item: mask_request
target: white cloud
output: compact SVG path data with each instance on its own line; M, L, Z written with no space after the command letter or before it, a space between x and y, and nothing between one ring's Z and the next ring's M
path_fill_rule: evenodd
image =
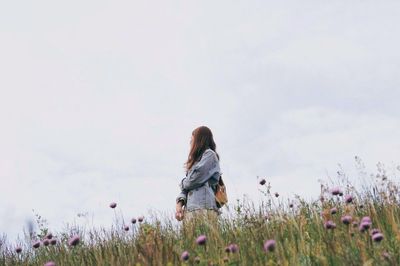
M264 2L242 3L227 2L145 3L68 2L63 4L47 1L22 8L10 1L0 12L0 131L0 215L7 218L0 221L0 232L6 232L14 238L34 209L48 219L51 226L59 229L64 222L73 221L80 212L93 212L95 225L109 225L113 218L108 207L110 201L117 201L126 216L145 214L147 209L172 210L192 129L203 124L208 125L214 132L230 197L234 199L245 193L258 198L256 175L269 177L274 190L286 195L293 193L305 195L318 193L317 179L336 172L336 163L342 163L346 170L353 171L353 155L359 155L371 167L378 161L396 164L400 152L398 117L399 79L397 75L399 67L399 16L395 12L398 2L387 2L376 5L373 1L345 3L293 2L289 5Z

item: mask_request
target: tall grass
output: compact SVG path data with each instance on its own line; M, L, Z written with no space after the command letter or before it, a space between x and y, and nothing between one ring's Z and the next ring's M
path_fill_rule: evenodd
M267 181L263 185L257 184L264 195L264 200L256 207L253 201L242 199L231 205L231 210L216 221L200 219L178 223L172 219L172 215L154 215L146 217L144 221L130 224L129 231L125 231L118 220L111 230L99 229L85 229L74 227L55 234L57 245L41 246L37 249L31 248L34 240L42 240L48 232L46 228L35 234L27 236L26 242L20 244L22 251L17 253L14 246L7 245L0 239L0 265L42 265L52 260L58 265L400 265L400 194L399 185L389 178L383 168L378 166L378 173L373 175L374 182L362 185L357 191L342 171L338 171L337 187L340 193L334 196L333 185L321 184L321 197L313 201L306 201L297 196L289 201L281 199L279 195L272 194L270 185ZM372 222L369 229L360 232L360 220L368 215ZM374 241L372 237L372 229L378 229L383 235L383 241ZM68 241L73 234L80 236L80 242L75 246L68 245ZM275 249L271 251L264 249L264 243L268 240L275 240ZM205 245L196 244L196 238L201 235L205 235L207 239ZM345 215L351 216L352 220L347 226L341 219ZM183 251L188 251L189 257L182 258ZM346 201L345 196L352 196L351 203ZM327 221L335 227L331 229L327 229ZM230 244L237 244L238 250L229 246Z

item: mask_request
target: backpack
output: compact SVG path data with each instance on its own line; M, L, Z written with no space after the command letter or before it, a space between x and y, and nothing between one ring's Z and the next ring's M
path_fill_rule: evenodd
M228 201L225 184L224 183L222 179L222 175L220 175L218 183L216 185L215 195L216 203L217 207L220 208L225 205Z

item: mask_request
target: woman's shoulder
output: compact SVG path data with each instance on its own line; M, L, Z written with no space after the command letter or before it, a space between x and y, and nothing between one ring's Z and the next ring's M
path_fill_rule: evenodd
M195 165L202 165L206 163L208 163L215 158L216 160L217 158L216 152L209 148L205 150L201 156L196 162Z
M213 160L218 160L218 158L217 153L213 150L209 148L204 151L201 159L204 160L208 160L206 161Z
M205 150L203 154L204 157L204 155L207 156L216 155L216 152L214 151L210 148L209 148Z

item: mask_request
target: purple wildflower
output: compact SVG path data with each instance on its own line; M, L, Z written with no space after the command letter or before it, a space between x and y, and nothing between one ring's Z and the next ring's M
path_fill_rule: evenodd
M390 258L390 254L387 252L383 252L382 255L383 258L387 260L391 259Z
M184 261L187 261L189 258L189 252L188 251L184 251L181 255L181 259Z
M196 239L196 243L199 245L203 245L205 244L207 239L205 235L201 235Z
M349 215L347 215L342 217L341 216L341 220L343 224L348 225L351 223L352 219L353 218Z
M127 224L125 227L124 225L124 230L127 231L129 231L129 226Z
M331 194L334 195L338 195L342 194L343 196L343 194L340 188L336 187L335 189L334 187L331 191Z
M382 233L377 233L372 236L372 240L375 242L379 242L382 241L384 237Z
M261 179L259 182L260 185L264 185L266 182L266 180L265 179Z
M346 195L345 198L345 202L347 203L351 203L353 201L353 197L350 195Z
M367 222L372 223L372 221L370 217L368 216L363 217L361 220L361 224L363 222Z
M331 208L330 213L332 214L336 214L338 210L336 209L338 208L335 207Z
M324 227L327 229L332 229L336 228L336 225L333 221L329 220L325 222Z
M359 231L362 232L363 232L367 230L371 227L371 223L366 221L367 222L361 222L361 224L359 226Z
M226 246L228 247L225 247L225 251L226 253L230 253L231 251L230 246Z
M236 244L233 243L229 245L229 248L232 253L234 253L238 252L239 248L237 244Z
M49 239L44 239L43 241L43 245L46 246L48 246L50 243Z
M117 205L117 203L113 202L111 203L110 203L109 207L114 209Z
M143 222L144 218L144 216L140 216L139 215L138 220L140 223Z
M275 240L271 239L269 240L267 240L264 244L264 251L267 252L271 252L275 250L276 244Z
M131 221L132 224L135 224L137 222L136 218L132 218Z
M53 238L53 239L50 240L50 244L52 245L56 245L57 244L57 240Z
M52 233L48 233L45 237L45 238L49 239L49 240L53 238L53 237Z
M276 195L274 196L278 198L279 197L279 193L277 192L276 191L274 195Z
M376 228L375 228L373 229L372 229L370 233L371 233L371 236L377 233L380 233L380 230Z
M37 241L33 243L32 247L35 248L35 249L40 247L40 243L42 242L39 241Z
M292 203L290 203L289 206L289 208L293 208L294 204Z
M44 266L56 266L56 263L52 261L50 261L46 263L45 262Z
M15 248L15 252L17 253L21 253L22 252L22 248L18 246L18 247Z
M71 237L68 242L69 245L72 246L76 246L80 241L80 237L78 235L74 235L76 236Z

